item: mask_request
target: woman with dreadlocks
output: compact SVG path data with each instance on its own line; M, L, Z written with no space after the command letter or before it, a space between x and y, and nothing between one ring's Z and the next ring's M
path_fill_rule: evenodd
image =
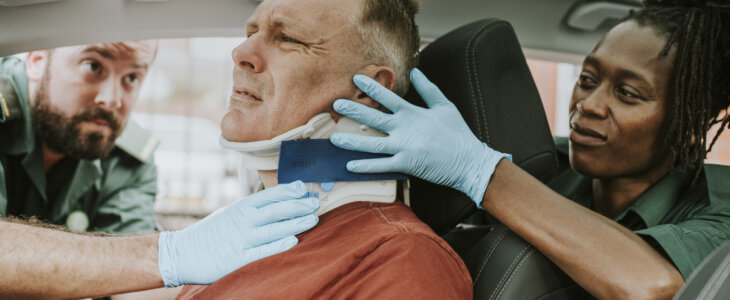
M546 186L481 142L472 134L454 106L416 69L410 79L430 108L424 109L413 106L366 79L356 78L355 83L394 113L387 114L367 109L353 102L338 100L335 104L336 111L377 128L387 128L390 135L399 139L369 138L339 134L333 135L331 141L340 147L362 151L387 151L394 157L350 162L346 167L353 172L402 172L462 191L489 213L541 251L580 285L596 297L618 299L671 298L703 259L730 236L730 167L703 164L706 155L730 121L727 110L730 103L730 6L719 1L687 0L648 0L643 10L633 13L614 27L585 59L570 104L570 139L557 139L556 144L571 165ZM714 137L707 139L710 126L720 123L721 127ZM432 141L442 142L436 148Z

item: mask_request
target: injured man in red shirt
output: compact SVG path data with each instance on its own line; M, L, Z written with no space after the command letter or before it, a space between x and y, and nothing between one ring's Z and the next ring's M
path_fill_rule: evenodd
M472 299L472 283L467 268L450 246L418 219L403 201L407 196L397 174L369 177L325 179L346 169L343 161L337 167L338 151L321 144L309 144L317 139L326 139L334 132L347 132L375 136L385 136L382 132L337 115L331 107L336 99L349 99L379 110L379 105L354 85L352 78L357 74L368 76L402 96L409 88L409 72L416 64L420 38L414 20L419 4L417 0L265 0L246 23L247 39L232 52L234 63L234 84L229 109L222 121L222 146L242 152L244 168L257 170L265 188L302 179L309 191L320 199L319 222L315 228L298 236L299 244L290 250L246 265L209 286L186 286L177 299L339 299L346 298L383 299ZM304 140L304 144L285 153L283 145Z

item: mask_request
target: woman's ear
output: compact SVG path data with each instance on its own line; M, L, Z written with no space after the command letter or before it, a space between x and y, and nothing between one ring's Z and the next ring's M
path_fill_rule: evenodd
M35 83L40 82L46 69L46 65L48 64L48 59L49 55L48 50L41 50L39 51L35 51L29 52L26 61L25 60L26 73L29 81Z
M365 71L360 74L362 74L371 78L372 78L387 89L391 90L394 88L396 81L396 77L395 73L391 68L382 66L376 66L372 65L365 68ZM361 90L357 89L356 93L352 99L357 102L373 108L379 109L381 105Z

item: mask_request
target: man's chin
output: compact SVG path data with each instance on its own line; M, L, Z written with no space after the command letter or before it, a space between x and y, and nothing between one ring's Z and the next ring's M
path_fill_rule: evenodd
M226 113L221 122L221 135L227 140L231 142L253 142L263 140L267 139L266 138L258 134L259 132L255 126L251 126L246 123L246 118L241 111L233 109Z

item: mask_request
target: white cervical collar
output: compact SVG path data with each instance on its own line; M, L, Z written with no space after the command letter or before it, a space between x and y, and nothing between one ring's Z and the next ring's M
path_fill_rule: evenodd
M341 132L372 136L386 136L385 133L361 124L347 117L340 117L338 122L333 121L329 113L322 113L315 116L304 125L293 129L269 140L250 142L231 142L220 136L220 144L225 148L240 152L242 155L241 168L255 170L278 170L279 150L282 141L302 139L327 139L333 132ZM306 183L308 191L318 193L320 201L320 207L315 213L320 216L330 210L348 203L360 201L390 203L395 201L398 181L394 180L373 181L334 182L334 188L328 192L323 190L319 183ZM407 204L408 197L407 184L404 184L404 195Z

